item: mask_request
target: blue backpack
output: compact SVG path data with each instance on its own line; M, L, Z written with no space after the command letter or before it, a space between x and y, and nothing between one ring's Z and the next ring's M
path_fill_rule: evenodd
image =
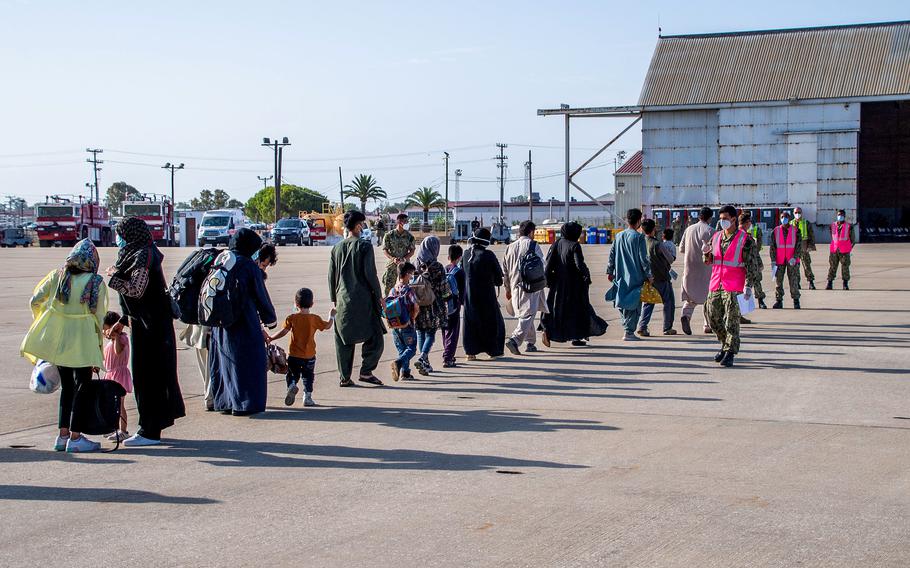
M391 328L396 329L404 328L410 326L410 305L405 296L394 296L390 295L383 301L383 315Z
M446 300L447 308L447 315L450 316L458 312L460 307L459 302L460 292L456 277L457 272L463 270L457 265L447 272L447 280L451 293L450 297Z

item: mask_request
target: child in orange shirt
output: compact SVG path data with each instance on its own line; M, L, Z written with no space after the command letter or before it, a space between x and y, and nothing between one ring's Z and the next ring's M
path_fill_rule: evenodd
M302 377L304 381L304 406L310 407L316 405L312 398L316 359L316 347L315 336L316 332L330 329L335 319L336 310L332 309L329 320L325 321L319 315L309 313L314 303L314 294L309 288L302 288L296 292L295 303L298 311L286 318L282 331L269 338L270 342L277 340L290 333L291 337L288 353L287 394L284 402L288 406L293 405L299 391L298 382Z

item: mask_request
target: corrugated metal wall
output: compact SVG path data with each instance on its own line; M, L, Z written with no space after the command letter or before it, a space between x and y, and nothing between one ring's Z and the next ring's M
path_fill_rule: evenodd
M856 211L856 168L860 105L839 103L741 107L712 110L693 110L644 113L642 131L643 151L643 201L646 206L669 207L693 207L731 203L740 206L798 205L804 208L807 218L823 225L833 222L835 209L844 208L852 219Z
M628 210L632 208L643 208L642 191L642 178L641 174L615 174L615 201L614 210L619 218L623 217Z

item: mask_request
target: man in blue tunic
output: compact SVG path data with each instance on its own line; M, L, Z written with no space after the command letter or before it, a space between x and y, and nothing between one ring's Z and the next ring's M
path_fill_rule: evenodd
M635 334L641 311L641 290L645 281L653 281L645 236L638 231L643 215L640 209L629 209L626 216L628 228L618 234L611 248L606 272L615 289L608 292L608 298L615 293L614 304L621 312L625 341L641 341Z

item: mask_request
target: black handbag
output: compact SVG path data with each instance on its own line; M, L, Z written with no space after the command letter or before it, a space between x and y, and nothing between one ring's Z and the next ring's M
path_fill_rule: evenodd
M126 395L124 387L116 381L95 379L81 384L77 391L73 406L71 417L71 430L85 434L94 435L106 434L119 430L121 402Z

